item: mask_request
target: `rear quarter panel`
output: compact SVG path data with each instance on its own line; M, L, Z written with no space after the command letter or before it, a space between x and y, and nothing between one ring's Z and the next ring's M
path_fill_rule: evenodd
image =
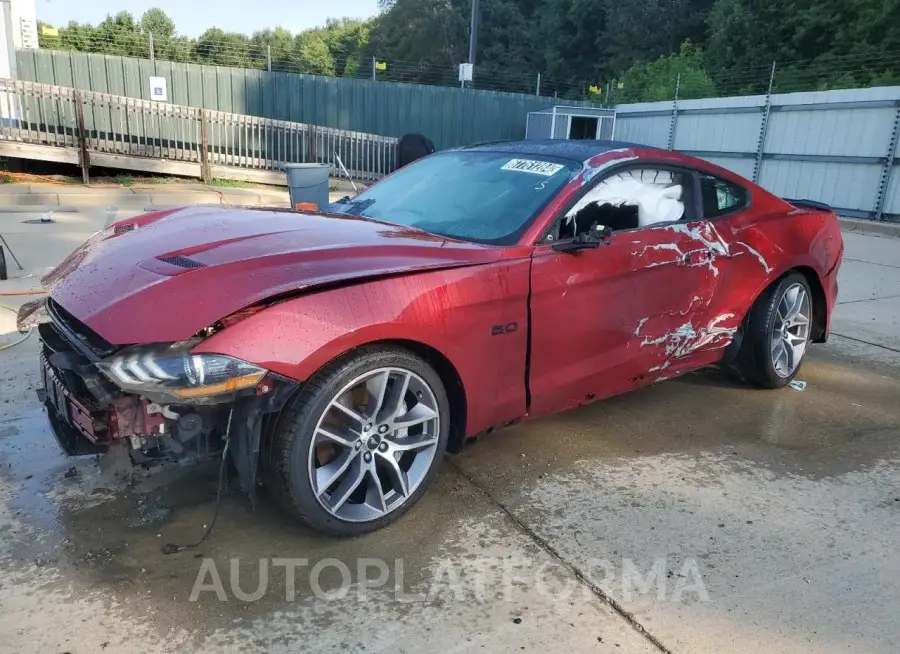
M839 221L836 215L829 211L797 207L740 176L710 162L692 157L683 157L684 161L700 170L738 184L748 189L751 195L750 208L732 217L711 220L718 233L729 245L731 255L727 266L719 266L721 276L717 301L722 312L731 312L738 316L745 316L756 299L767 287L790 270L805 267L815 272L821 282L825 295L826 313L824 339L829 331L831 313L837 298L837 275L843 252L843 244Z
M394 277L310 293L280 302L213 335L198 346L196 351L230 354L294 379L305 380L330 361L356 347L379 341L404 340L424 344L441 353L457 370L467 398L466 435L477 434L488 427L521 417L525 411L525 366L527 342L527 306L530 260L525 252L521 257L483 265ZM517 330L492 337L492 326L517 323Z
M721 294L718 300L722 311L730 311L742 317L747 313L755 300L767 287L790 270L803 267L813 270L823 285L826 304L826 329L837 295L836 277L842 251L842 241L839 222L833 213L806 209L783 209L777 205L766 211L752 211L734 218L714 222L720 235L729 245L731 255L727 266L720 266L720 284Z

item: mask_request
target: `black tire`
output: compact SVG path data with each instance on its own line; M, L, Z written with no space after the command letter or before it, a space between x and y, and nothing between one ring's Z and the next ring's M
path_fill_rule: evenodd
M4 251L3 247L0 247L0 280L8 280L8 274Z
M450 419L449 402L441 379L431 366L410 351L398 347L368 346L356 350L331 362L315 374L287 404L269 441L264 444L263 477L267 490L281 506L312 529L330 536L353 536L382 528L395 521L424 494L438 472L448 440ZM308 473L308 464L313 434L320 418L335 395L350 382L368 371L385 367L401 368L411 371L423 379L431 389L437 402L440 421L440 432L435 454L429 468L419 485L402 505L375 520L364 522L342 520L325 509L316 498Z
M766 289L756 301L747 316L741 348L731 367L738 378L750 384L769 389L782 388L791 383L801 369L805 355L790 375L784 376L777 373L772 360L772 345L771 340L777 318L778 307L786 291L796 284L800 284L805 290L810 303L810 323L815 312L814 298L806 278L800 273L794 272L786 275Z

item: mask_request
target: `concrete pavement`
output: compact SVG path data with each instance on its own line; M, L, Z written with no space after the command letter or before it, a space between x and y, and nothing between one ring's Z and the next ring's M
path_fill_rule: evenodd
M0 212L33 211L79 211L83 208L128 208L147 209L190 204L230 204L238 206L268 206L289 207L289 197L286 189L264 188L235 188L186 183L182 184L167 184L137 185L126 187L96 184L88 187L75 185L53 184L12 184L0 185Z
M114 493L100 482L93 460L69 461L60 456L34 399L34 341L0 353L0 639L17 651L165 651L198 649L236 651L401 651L741 652L896 652L900 637L895 608L900 604L900 493L900 354L895 331L900 312L900 240L848 234L832 343L814 348L801 373L806 390L758 391L733 384L715 372L699 373L545 420L496 432L446 461L434 487L402 520L387 529L353 540L327 540L299 529L264 498L255 513L240 492L226 493L216 530L198 550L162 556L161 543L195 540L211 516L217 471L208 468L152 477L125 493ZM108 217L96 211L47 231L22 216L15 236L32 273L47 266ZM0 334L12 331L10 319L0 312ZM31 281L0 282L0 293Z
M842 336L900 351L900 240L891 238L876 238L856 233L844 233L845 253L840 279L840 296L833 320L833 331Z

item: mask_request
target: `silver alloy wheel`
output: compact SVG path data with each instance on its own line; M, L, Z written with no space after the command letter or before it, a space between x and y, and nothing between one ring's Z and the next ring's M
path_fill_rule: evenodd
M380 518L403 505L423 481L435 458L440 434L439 407L434 393L426 381L416 374L403 368L390 367L369 371L344 386L331 400L319 420L310 446L308 464L311 487L320 505L333 516L348 522L366 522Z
M810 331L810 299L805 287L799 283L795 283L786 289L780 300L770 339L772 361L775 372L782 378L787 378L797 370L804 355L808 343Z

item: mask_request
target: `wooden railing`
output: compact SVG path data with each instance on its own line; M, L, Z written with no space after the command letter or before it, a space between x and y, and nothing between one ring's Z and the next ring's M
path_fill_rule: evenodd
M283 164L313 162L338 164L338 157L354 179L372 181L392 172L396 166L397 138L239 114L221 112L69 88L0 78L0 155L72 163L81 165L86 180L90 165L199 177L203 179L226 178L284 184Z

